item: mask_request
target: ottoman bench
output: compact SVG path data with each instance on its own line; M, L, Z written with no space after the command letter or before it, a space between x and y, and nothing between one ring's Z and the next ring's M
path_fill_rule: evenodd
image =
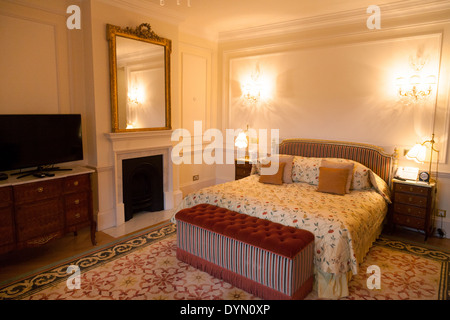
M177 255L178 259L263 299L302 299L312 290L313 282L313 266L314 236L311 232L250 216L208 204L200 204L190 208L180 210L175 216L177 224Z

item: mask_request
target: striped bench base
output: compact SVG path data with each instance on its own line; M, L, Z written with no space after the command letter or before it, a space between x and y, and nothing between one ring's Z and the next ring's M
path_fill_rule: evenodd
M232 284L263 299L302 299L312 290L313 282L313 261L314 239L313 234L307 231L285 226L265 220L206 204L202 204L178 212L175 217L177 221L177 258L216 277Z

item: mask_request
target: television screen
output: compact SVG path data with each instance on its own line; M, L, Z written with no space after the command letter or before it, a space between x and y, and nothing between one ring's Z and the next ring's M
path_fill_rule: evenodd
M81 115L73 114L48 114L44 115L0 115L0 171L37 167L75 161L83 159L82 137L81 126Z

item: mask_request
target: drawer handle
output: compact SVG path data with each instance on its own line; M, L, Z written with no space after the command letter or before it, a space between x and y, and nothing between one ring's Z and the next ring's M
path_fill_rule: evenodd
M408 211L409 214L411 211L411 209L409 207L407 211Z
M78 200L77 198L74 202L75 205L78 205L80 202L79 198Z
M410 187L410 191L412 192L413 191L413 187Z
M410 221L409 217L407 220L406 218L406 222L409 223Z
M75 214L75 218L78 218L76 219L80 218L81 214L80 216L80 213L77 213Z
M42 193L44 190L44 188L42 187L38 187L37 190L38 193Z
M76 186L78 186L79 182L78 181L74 181L73 185Z
M409 197L408 201L411 202L412 202L412 197Z

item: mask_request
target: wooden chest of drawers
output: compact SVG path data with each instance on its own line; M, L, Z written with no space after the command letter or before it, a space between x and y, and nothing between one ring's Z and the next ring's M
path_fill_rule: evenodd
M17 182L7 186L0 186L0 253L22 248L42 245L50 241L61 237L68 232L76 232L81 228L91 226L91 242L96 244L95 235L96 226L93 215L90 173L80 173L66 176L64 175L46 180L35 179L29 182Z
M432 217L434 200L434 184L416 184L413 182L405 182L394 180L393 187L392 221L394 226L399 225L424 231L425 235L425 241L432 230Z

